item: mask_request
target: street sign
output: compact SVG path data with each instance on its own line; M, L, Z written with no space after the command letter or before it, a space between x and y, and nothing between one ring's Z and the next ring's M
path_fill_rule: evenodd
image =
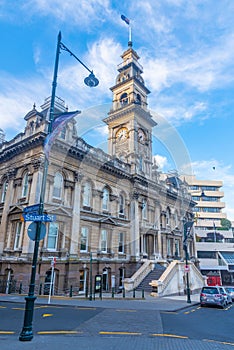
M36 222L40 221L45 222L51 222L56 221L56 215L52 215L44 214L40 215L36 214L32 214L28 213L29 214L23 214L24 221L31 221Z
M39 211L40 204L33 204L35 205L28 206L23 209L23 213L38 213Z
M53 257L51 261L51 267L55 267L56 263L56 257Z
M27 231L28 235L31 240L35 241L36 237L36 235L37 223L33 222L29 225L29 226ZM39 240L41 240L45 237L46 233L46 228L45 224L41 223L40 233Z

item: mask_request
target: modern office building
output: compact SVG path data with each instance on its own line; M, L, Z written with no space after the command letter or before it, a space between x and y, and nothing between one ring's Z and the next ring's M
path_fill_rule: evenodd
M45 230L40 241L36 285L46 292L47 284L51 279L51 262L56 260L55 271L54 290L58 292L68 291L71 285L81 293L88 292L95 282L95 276L101 276L103 290L109 291L114 284L116 289L123 287L123 280L127 278L138 279L138 283L152 268L152 263L158 262L166 267L175 259L183 261L183 247L184 233L182 217L189 221L193 218L193 203L183 182L178 186L173 176L168 176L166 181L161 181L156 164L152 164L152 129L158 125L148 110L147 97L149 93L142 76L143 69L139 62L139 57L129 42L129 46L122 56L122 62L119 66L115 84L111 89L113 96L113 105L103 122L108 125L109 133L108 137L109 147L108 154L103 151L88 144L77 134L76 121L71 119L55 140L49 154L49 163L44 203L44 210L53 220L44 223ZM34 243L30 238L31 222L25 220L24 212L39 202L41 183L44 169L44 143L48 129L50 98L47 98L39 111L35 107L24 116L25 130L9 141L3 141L0 146L0 280L7 282L15 280L24 285L28 284L31 268ZM55 98L55 114L66 112L65 103L61 98ZM190 256L195 258L195 253L193 237L189 236L187 241Z
M225 208L225 204L222 200L224 197L224 193L222 189L223 184L222 181L206 180L199 180L194 176L187 176L186 178L192 198L197 203L194 209L195 219L194 226L196 253L199 260L199 265L202 273L208 277L208 284L216 284L218 283L234 285L234 240L232 227L228 230L223 228L221 224L222 219L227 219L227 214L222 210Z

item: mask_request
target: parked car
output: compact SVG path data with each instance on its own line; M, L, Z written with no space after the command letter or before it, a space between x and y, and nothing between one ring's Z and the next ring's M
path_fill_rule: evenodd
M225 290L229 293L232 299L233 302L234 300L234 286L229 286L231 287L227 286L227 288L225 285Z
M224 287L216 286L206 286L202 288L200 295L200 305L202 306L211 305L215 305L224 308L227 304L227 297L223 294L225 294L224 290L221 289Z
M227 305L228 304L231 304L232 302L232 298L230 294L227 290L226 287L220 287L221 292L224 296L226 300Z

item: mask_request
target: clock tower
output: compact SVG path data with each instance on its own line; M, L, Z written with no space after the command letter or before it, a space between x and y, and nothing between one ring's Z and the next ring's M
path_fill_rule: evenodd
M145 85L142 77L143 69L141 65L138 61L140 57L132 47L132 42L129 41L128 48L122 55L123 62L118 65L118 74L116 79L116 83L111 89L113 96L113 101L111 109L104 121L108 126L109 131L108 146L109 154L131 165L131 172L134 174L141 174L147 177L151 177L152 165L152 129L156 124L147 108L147 96L150 92Z

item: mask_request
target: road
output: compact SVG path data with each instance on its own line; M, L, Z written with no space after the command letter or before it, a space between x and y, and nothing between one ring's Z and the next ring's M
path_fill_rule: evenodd
M31 342L19 342L18 337L23 325L24 309L24 303L0 302L0 344L1 350L20 349L44 350L73 349L128 350L156 350L171 349L175 350L192 349L201 350L210 349L233 349L234 343L233 323L234 315L234 305L223 310L214 308L202 308L195 306L176 312L169 312L154 310L124 309L112 308L71 306L35 305L33 327L34 337Z

